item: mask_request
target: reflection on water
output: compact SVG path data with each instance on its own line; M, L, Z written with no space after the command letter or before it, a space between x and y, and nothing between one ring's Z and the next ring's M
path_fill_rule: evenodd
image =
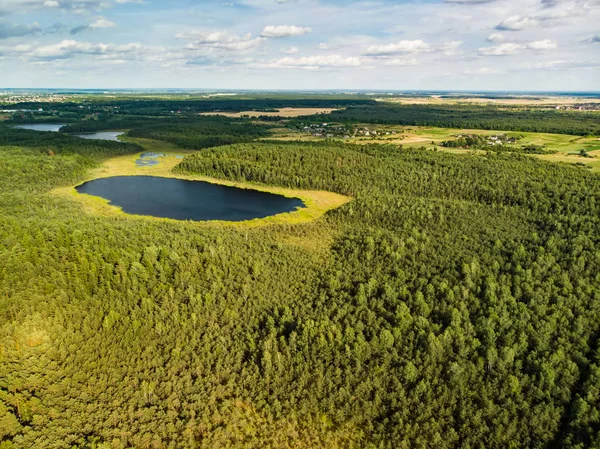
M106 131L101 132L80 134L72 134L73 136L85 139L105 140L112 141L121 141L117 138L125 132ZM15 126L15 128L38 131L47 132L59 132L60 128L66 125L63 124L27 124Z
M305 206L302 200L260 191L213 184L206 182L147 176L122 176L97 179L77 187L78 192L101 197L122 208L124 212L134 214L176 219L201 221L212 220L239 221L261 218L286 212L290 212Z
M122 132L107 131L101 132L81 134L72 134L76 137L79 137L85 139L105 140L112 141L116 141L121 142L117 137L125 133Z
M16 128L30 130L48 132L58 132L61 127L66 126L63 124L28 124L24 125L19 125L14 127Z

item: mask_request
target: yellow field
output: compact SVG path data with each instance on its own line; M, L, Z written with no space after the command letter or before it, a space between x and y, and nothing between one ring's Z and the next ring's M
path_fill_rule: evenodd
M324 108L285 108L277 110L279 111L277 112L244 111L236 113L224 112L212 112L202 113L199 115L219 115L238 118L244 116L248 116L253 118L261 116L279 116L287 118L319 114L327 114L340 109Z
M200 176L190 176L173 173L173 168L182 160L176 156L195 153L195 151L179 149L170 144L144 139L124 138L123 140L140 144L148 151L164 153L164 157L159 157L160 164L153 166L137 166L136 163L141 153L113 158L108 160L100 167L91 171L85 181L116 176L152 176L203 181L246 189L252 189L301 199L306 207L292 212L279 214L269 217L240 222L215 221L205 222L194 222L199 226L224 225L242 227L253 227L277 224L294 224L313 221L323 216L327 211L340 207L353 199L333 192L299 190L235 182ZM86 213L108 217L126 216L132 218L143 220L165 220L175 222L178 220L153 217L132 215L124 213L121 208L109 204L108 200L93 196L78 193L73 185L53 190L52 194L71 199L79 203Z
M446 104L450 105L455 104L481 104L510 105L517 106L521 105L534 106L571 106L575 104L588 103L600 103L600 98L563 97L549 96L526 96L510 98L480 98L476 97L464 98L442 98L439 96L425 96L423 97L399 97L385 98L387 97L378 98L377 101L401 104L426 104L439 105Z

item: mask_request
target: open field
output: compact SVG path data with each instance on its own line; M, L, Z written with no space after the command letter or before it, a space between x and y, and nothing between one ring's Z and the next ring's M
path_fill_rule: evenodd
M439 146L441 142L454 139L460 134L494 135L505 134L509 137L521 137L516 143L508 146L519 147L524 145L533 144L543 146L549 150L554 150L559 153L551 155L536 155L536 157L556 162L583 163L590 166L595 171L600 171L600 137L584 137L560 134L485 130L436 128L430 127L371 125L363 125L384 133L375 138L365 137L357 137L346 140L352 143L389 143L401 145L411 148L424 147L459 153L467 151L460 149L443 148ZM591 157L586 158L576 154L581 150L585 150ZM397 134L384 134L388 132Z
M522 96L511 98L493 98L471 97L442 97L438 95L433 96L415 97L393 97L389 98L383 97L377 99L377 101L400 104L418 104L425 105L430 104L434 105L471 104L476 104L481 105L486 104L514 106L522 105L547 107L554 106L572 106L578 104L589 103L600 104L600 98L567 97L549 96Z
M137 166L136 162L142 153L116 157L108 160L100 167L91 171L85 182L100 178L105 178L117 176L153 176L202 181L245 189L252 189L301 199L307 207L292 212L279 214L261 219L257 219L240 222L232 222L215 220L207 222L196 222L199 226L220 225L243 227L256 227L275 224L298 224L316 220L332 209L338 208L352 200L350 197L326 191L312 191L291 189L227 181L203 176L192 176L173 173L173 168L181 162L181 156L195 153L197 151L181 149L171 144L145 139L125 137L121 140L141 145L146 151L162 153L166 155L159 158L159 164L152 166ZM178 222L172 219L132 215L124 213L119 207L110 205L109 201L95 196L80 194L75 190L76 185L55 189L52 193L61 197L73 199L81 204L86 213L110 217L125 215L129 217L141 219Z
M233 113L227 112L212 112L202 113L199 115L219 115L238 118L243 117L249 117L253 118L261 116L279 116L287 118L319 114L327 114L340 109L328 108L283 108L275 112L245 111Z

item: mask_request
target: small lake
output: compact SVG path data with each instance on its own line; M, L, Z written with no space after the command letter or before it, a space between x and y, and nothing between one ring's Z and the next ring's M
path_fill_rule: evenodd
M183 220L206 221L210 220L241 221L266 217L306 207L299 198L289 198L279 195L255 190L219 185L201 181L192 181L169 178L146 176L119 176L94 180L83 184L76 188L79 193L97 196L109 200L110 204L121 207L124 212L137 215L145 215Z
M58 132L61 127L66 126L63 124L27 124L25 125L21 125L15 126L15 128L31 130L37 131L54 132Z
M117 138L125 132L106 131L91 133L79 134L70 134L73 136L86 139L106 140L113 141L121 141ZM27 124L25 125L19 125L15 126L15 128L31 130L37 131L54 132L59 132L60 128L66 126L63 124Z
M125 133L121 132L114 132L109 131L105 132L101 132L82 134L72 134L73 136L82 138L87 139L106 140L113 141L120 141L117 137Z

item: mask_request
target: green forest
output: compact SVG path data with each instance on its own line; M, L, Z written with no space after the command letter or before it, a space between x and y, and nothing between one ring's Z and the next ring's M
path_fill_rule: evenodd
M446 128L457 128L503 130L530 132L540 132L579 135L600 135L600 116L597 112L561 111L531 107L458 105L403 105L382 103L375 105L361 105L349 107L343 110L335 111L328 115L322 115L313 117L316 123L323 121L334 121L344 123L364 123L424 126L432 126Z
M268 134L264 125L218 117L167 119L129 118L130 135L199 150L181 160L174 172L264 185L337 192L354 200L311 223L251 227L89 214L75 200L54 195L52 189L79 184L108 158L145 151L138 144L80 139L67 134L19 130L0 124L0 449L43 448L292 448L595 448L600 447L600 180L597 174L563 164L549 163L515 152L450 153L392 145L258 141ZM597 132L599 122L582 113L577 121L559 113L476 117L456 112L461 126ZM371 116L372 123L441 121L435 126L456 126L453 118L430 118L416 106L412 116L396 105L385 114ZM87 129L81 116L61 131L112 129L117 118L106 117ZM336 113L336 120L362 120L371 106L361 105Z

